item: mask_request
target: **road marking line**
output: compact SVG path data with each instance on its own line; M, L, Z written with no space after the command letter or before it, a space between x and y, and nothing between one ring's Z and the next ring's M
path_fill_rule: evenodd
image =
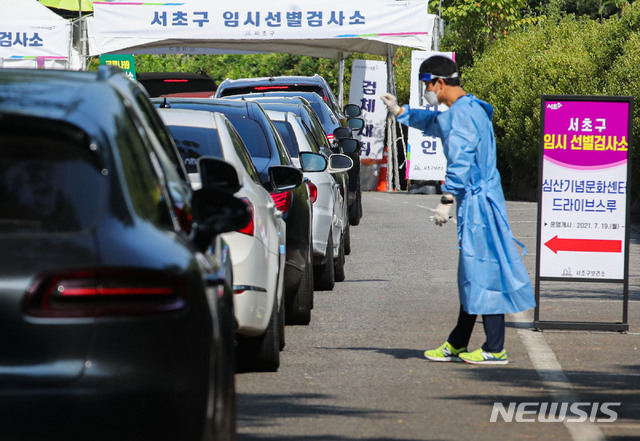
M564 372L553 351L547 343L543 333L534 331L520 326L517 331L528 353L530 359L540 378L552 395L559 402L566 402L571 403L580 402L579 398L571 392L572 388L571 382ZM582 423L568 422L563 422L573 441L604 441L605 437L597 425L589 421ZM528 318L530 314L525 312L513 314L516 322L531 322Z

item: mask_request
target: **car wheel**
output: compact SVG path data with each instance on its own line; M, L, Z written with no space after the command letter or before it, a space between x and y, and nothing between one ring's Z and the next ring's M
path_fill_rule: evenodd
M211 357L213 367L210 379L208 405L213 407L213 416L205 426L203 440L208 441L236 441L237 437L237 412L235 382L235 349L231 354L219 344L218 348L213 351Z
M282 293L278 315L279 339L279 348L281 352L284 349L286 344L285 335L285 312L284 297L284 293Z
M214 432L216 435L211 438L211 440L222 441L236 441L237 437L237 410L235 386L235 377L233 371L229 377L223 382L227 384L221 384L215 385L218 389L216 393L214 416L215 426ZM222 394L226 396L224 399L220 399L218 394Z
M312 267L311 246L309 246L308 257L298 290L291 300L291 304L286 313L286 323L290 325L309 325L311 318L311 310L313 306L314 278Z
M347 221L344 233L344 240L343 238L344 244L344 251L345 255L349 255L351 252L350 228L350 226L348 222Z
M345 271L344 267L345 261L344 238L341 238L341 243L340 243L338 255L335 260L334 267L334 278L336 282L341 282L345 280Z
M270 319L265 333L257 337L244 338L239 340L237 349L238 357L238 364L247 369L253 371L261 371L274 372L278 370L280 363L280 354L279 327L278 321L279 316L277 308L277 298L274 298L274 303Z
M356 198L353 203L349 208L349 221L350 225L354 225L355 226L359 225L362 215L362 206L361 202L362 194L359 186L356 193Z
M327 249L325 263L315 266L314 267L314 288L318 290L332 290L335 285L334 263L332 231L330 229L327 245Z

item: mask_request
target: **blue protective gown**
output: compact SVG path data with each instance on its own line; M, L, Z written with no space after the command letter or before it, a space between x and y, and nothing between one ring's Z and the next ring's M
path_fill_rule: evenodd
M398 122L418 129L429 135L441 137L448 166L442 191L455 195L457 206L458 234L460 253L458 269L458 284L461 305L468 314L493 314L514 313L535 307L535 300L530 280L520 256L511 230L508 224L506 206L499 173L496 167L496 146L492 122L493 107L470 94L461 97L446 111L442 112L404 107L403 113L397 118Z

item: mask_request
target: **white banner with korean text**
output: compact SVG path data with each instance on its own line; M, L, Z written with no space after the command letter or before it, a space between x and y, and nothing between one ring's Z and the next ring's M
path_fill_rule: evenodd
M57 57L66 59L69 55L70 35L70 27L64 23L54 24L48 21L40 21L34 20L30 21L12 20L4 22L0 31L0 55L4 58L11 58L40 57L55 58Z
M258 51L266 50L294 53L293 45L300 46L308 56L323 56L325 49L335 47L337 41L344 40L346 53L355 51L373 53L373 40L398 45L422 48L430 47L435 18L427 13L427 0L352 0L348 2L333 0L314 2L294 0L264 2L260 0L242 0L227 4L205 0L187 0L177 3L161 3L117 1L94 1L94 19L90 29L91 54L171 46L190 46ZM304 41L324 40L323 44L310 45ZM289 44L286 51L277 44ZM370 41L361 44L354 40ZM254 42L247 48L246 41Z
M406 178L410 180L440 181L444 180L446 169L446 159L443 152L441 139L439 138L425 135L422 131L410 127L408 130L408 153L406 172ZM442 55L454 59L454 54L450 52L418 51L412 51L411 77L410 92L410 100L409 104L412 109L420 108L425 109L426 107L420 105L420 86L418 78L419 70L421 63L432 55ZM437 109L444 112L448 107L442 104Z
M361 187L364 191L377 190L379 174L383 158L385 133L386 108L380 99L381 95L387 91L387 62L355 59L352 65L352 74L350 86L349 103L358 105L362 111L361 117L365 120L364 128L356 134L361 146L360 155L361 167L360 171Z

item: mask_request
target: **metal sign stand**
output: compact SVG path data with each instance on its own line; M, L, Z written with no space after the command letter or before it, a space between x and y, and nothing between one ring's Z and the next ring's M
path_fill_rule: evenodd
M630 219L630 193L631 167L629 150L632 145L633 97L574 96L542 95L541 100L541 119L536 270L535 291L536 303L533 326L537 330L551 329L570 330L628 331L628 298ZM540 281L575 283L605 283L622 285L622 322L545 321L540 319ZM626 163L626 176L622 175Z

